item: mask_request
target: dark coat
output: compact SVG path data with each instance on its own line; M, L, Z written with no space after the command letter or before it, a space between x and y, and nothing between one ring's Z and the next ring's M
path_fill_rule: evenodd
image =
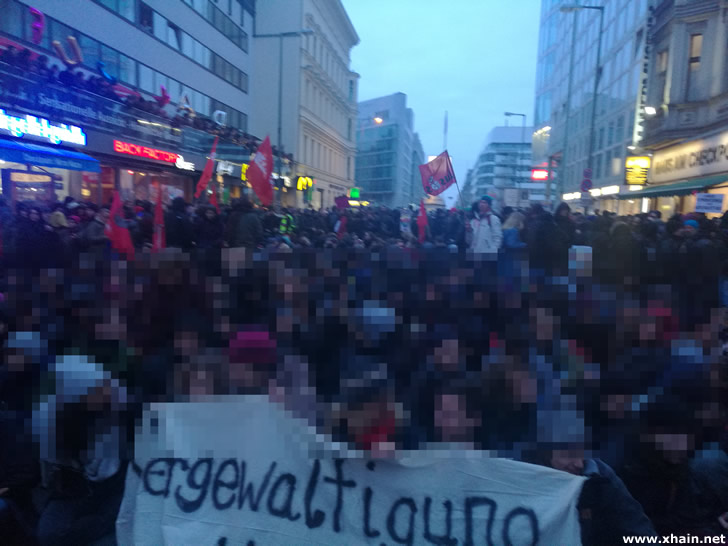
M256 248L263 238L263 227L259 215L253 211L242 213L238 220L233 246L239 246L249 248Z
M165 217L165 225L166 247L179 248L185 250L190 250L193 245L193 227L191 222L184 211L172 211Z
M199 218L195 225L195 239L198 247L203 249L218 248L222 247L223 237L223 226L220 219L217 215L214 219L210 220L205 217Z
M622 536L631 535L656 537L657 533L641 506L632 496L622 481L608 465L599 459L589 459L585 461L584 473L588 478L583 487L579 502L579 506L582 542L585 546L598 545L612 545L622 543Z

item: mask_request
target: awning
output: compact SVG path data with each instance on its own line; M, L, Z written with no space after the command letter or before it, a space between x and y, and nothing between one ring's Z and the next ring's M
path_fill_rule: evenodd
M79 171L100 172L99 162L90 156L80 153L52 147L11 140L0 140L0 159L10 162Z
M691 194L694 191L718 185L724 183L728 183L728 174L723 174L687 180L669 184L651 185L642 190L634 191L627 191L618 195L618 199L622 200L629 199L636 199L644 197L678 196Z

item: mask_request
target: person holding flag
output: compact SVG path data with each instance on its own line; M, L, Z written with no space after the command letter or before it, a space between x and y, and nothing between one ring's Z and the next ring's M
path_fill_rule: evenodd
M258 197L263 205L268 207L272 205L273 201L273 189L270 183L273 167L273 161L272 150L269 137L266 137L256 152L247 171L247 177L255 193Z
M195 199L199 199L202 193L206 191L213 176L217 145L220 138L216 136L214 140L210 155L207 161L204 169L196 188L195 195ZM219 213L216 191L213 184L213 190L210 196L209 201Z
M160 183L157 194L157 200L154 213L153 229L152 252L158 252L166 247L166 240L164 216L163 205L163 190Z
M492 212L492 199L489 195L484 195L472 205L472 211L474 218L468 223L467 230L468 249L473 252L479 254L496 254L500 248L503 236L500 219Z
M417 222L418 240L420 244L424 243L427 235L428 223L428 219L426 210L424 206L424 199L421 199L419 215L417 217Z
M105 229L105 234L110 241L113 249L130 259L134 259L135 250L129 230L129 221L125 220L123 205L118 191L115 190L112 203Z

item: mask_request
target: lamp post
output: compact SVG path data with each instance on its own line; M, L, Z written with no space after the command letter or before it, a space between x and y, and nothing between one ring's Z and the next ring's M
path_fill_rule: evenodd
M524 145L526 142L526 124L527 118L526 114L509 112L505 112L504 114L506 118L513 117L522 117L522 130L521 141ZM519 165L519 157L516 153L516 166L514 170L514 184L519 190L517 180L518 178L517 173L517 169ZM520 191L518 200L519 204L521 200Z
M590 127L588 155L588 168L593 174L593 161L595 138L595 128L597 109L598 88L601 75L601 60L602 38L604 23L604 16L605 6L588 6L577 4L567 4L560 8L561 12L568 13L576 13L583 9L599 10L599 28L596 60L592 101L592 107ZM585 205L585 215L588 210L588 205Z
M277 143L278 153L276 157L276 169L279 179L282 179L282 170L281 155L283 150L282 135L282 99L283 87L282 83L283 79L283 39L289 37L296 37L306 35L314 34L314 30L304 30L300 31L294 31L281 33L267 34L253 34L254 38L279 38L279 67L278 90L278 109L277 132ZM280 205L280 190L276 194L276 201Z

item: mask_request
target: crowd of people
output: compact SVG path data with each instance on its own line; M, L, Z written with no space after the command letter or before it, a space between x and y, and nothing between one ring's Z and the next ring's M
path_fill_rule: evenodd
M346 248L379 251L389 248L419 249L444 248L456 253L501 254L514 258L527 256L532 267L543 269L563 268L567 265L569 249L574 246L593 247L595 268L623 277L634 271L654 281L669 275L680 275L688 284L699 268L701 275L723 275L723 267L728 261L728 212L719 218L708 219L703 213L675 214L664 222L660 211L655 211L626 217L607 212L586 215L571 211L566 202L559 205L553 214L536 204L527 210L515 210L507 207L497 214L492 208L490 197L485 196L475 202L469 210L439 209L428 212L426 224L421 224L415 207L392 209L381 207L306 209L255 206L249 198L238 199L218 209L208 204L191 204L178 196L165 207L166 246L184 250L241 247L256 249ZM84 249L109 247L105 228L110 206L99 206L68 197L65 201L46 205L35 202L18 203L13 211L0 197L0 225L4 254L15 258L18 264L53 265ZM154 229L154 205L147 201L125 201L124 218L136 249L152 247Z
M417 211L377 208L313 210L263 209L244 199L221 210L173 199L165 218L167 246L189 252L138 252L133 260L114 259L105 231L110 209L70 200L46 208L31 204L0 208L4 260L0 320L5 364L0 369L3 437L17 439L0 447L0 517L14 522L16 537L35 536L41 544L84 543L113 531L137 420L147 403L202 400L215 395L265 393L317 427L325 438L363 450L475 449L589 476L579 508L584 544L615 544L621 534L685 534L712 536L728 533L728 476L725 356L719 343L728 341L725 316L720 310L728 217L711 221L703 215L675 216L663 222L657 212L622 219L608 213L580 216L561 204L553 214L543 209L493 211L485 197L466 210L430 211L427 224L417 223ZM128 201L124 219L139 250L149 246L153 235L153 206ZM224 247L244 247L241 253L220 252ZM312 248L336 249L330 252L306 252Z
M182 127L190 127L214 135L243 149L248 154L255 153L261 141L255 137L233 127L219 124L208 116L184 107L168 108L169 98L163 96L146 99L140 94L135 92L119 92L118 83L113 78L87 73L82 70L69 67L61 70L57 63L52 63L46 55L37 55L26 48L17 48L11 45L0 48L0 61L26 77L30 74L46 83L57 84L76 90L82 90L123 104L130 109L135 109L167 120L171 129L178 129ZM279 153L278 147L272 146L273 155L292 161L292 154Z

